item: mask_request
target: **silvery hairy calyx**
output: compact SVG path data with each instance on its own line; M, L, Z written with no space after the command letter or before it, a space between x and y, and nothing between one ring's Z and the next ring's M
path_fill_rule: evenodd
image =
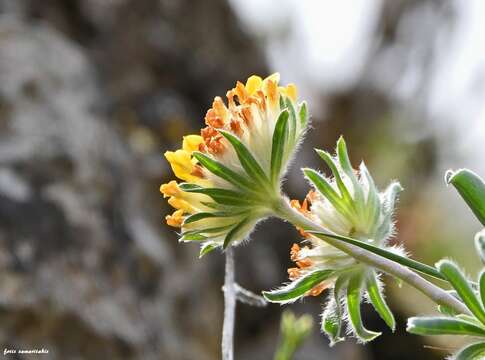
M179 241L200 244L200 257L216 250L225 254L226 260L224 291L225 302L222 347L223 359L232 359L236 301L263 307L268 302L288 304L306 297L324 296L320 330L328 336L331 345L344 340L346 332L365 344L381 334L365 328L361 316L361 303L368 300L392 332L396 326L393 314L385 300L383 279L386 275L407 283L434 301L443 316L410 318L407 329L411 333L426 335L443 334L485 336L485 276L482 272L476 281L466 278L459 267L449 260L442 260L434 266L421 263L407 256L402 246L390 245L389 241L393 236L399 239L393 224L398 195L403 190L397 181L390 181L383 191L379 190L363 161L357 169L352 166L344 138L338 139L335 154L322 150L315 150L325 164L329 176L317 170L303 167L302 176L309 182L310 190L302 201L288 199L282 192L284 177L310 122L306 102L298 100L297 87L292 84L281 86L279 73L263 78L251 75L245 83L239 82L226 93L226 100L216 96L205 116L205 125L198 134L183 136L181 149L166 152L165 156L179 181L171 180L159 188L175 211L166 217L167 225L179 228ZM249 292L236 283L234 252L239 244L248 240L257 223L271 215L293 224L301 235L301 243L291 245L282 241L281 246L288 248L294 266L287 270L289 281L282 286L262 293L263 297ZM485 225L485 185L481 178L469 170L464 169L446 174L446 181L455 187L480 221ZM456 352L455 359L485 359L485 342L478 341ZM485 236L482 232L476 235L476 250L484 260ZM283 347L276 352L278 360L295 350L295 346L282 341ZM443 286L435 285L429 278L438 279ZM450 285L454 291L446 290Z

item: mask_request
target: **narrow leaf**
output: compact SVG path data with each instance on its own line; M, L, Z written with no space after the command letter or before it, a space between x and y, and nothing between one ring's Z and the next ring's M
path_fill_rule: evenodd
M376 224L378 219L381 212L381 206L378 191L376 187L373 179L363 161L360 166L360 174L364 177L367 182L369 188L367 197L366 202L366 211L365 211L368 224ZM374 232L374 229L370 229L370 231Z
M457 315L457 313L451 308L447 306L442 305L438 305L437 308L440 313L444 315L453 316Z
M238 236L241 230L242 229L247 225L250 220L250 217L247 217L240 222L229 231L224 240L223 247L223 249L226 249L229 244Z
M353 188L353 196L355 200L356 204L362 204L364 200L364 195L355 173L352 167L348 154L346 143L342 135L337 142L337 156L342 169L352 182Z
M485 359L485 342L478 342L480 343L475 343L467 346L459 351L456 355L454 355L452 359L455 360L481 360Z
M236 152L236 153L241 164L245 170L250 179L254 179L258 181L262 184L268 184L268 179L264 171L260 165L247 148L237 137L228 132L222 130L218 130L231 144Z
M395 320L392 312L388 306L379 287L377 276L373 270L369 275L367 281L367 291L371 302L373 306L382 319L383 319L392 331L396 330L395 329Z
M457 316L460 314L458 312L450 307L443 305L438 305L437 307L439 312L445 315L451 316L452 317ZM457 299L461 301L461 300L455 290L447 290L446 292L448 293Z
M199 212L201 213L196 213L189 216L184 220L183 225L184 225L201 220L203 219L216 217L218 216L214 213L206 212Z
M449 260L441 260L436 265L437 269L443 274L457 292L463 302L476 317L480 322L485 323L485 311L481 302L476 295L465 277L457 266Z
M213 243L206 243L202 245L199 255L199 258L201 258L205 255L211 252L217 248L219 246Z
M475 235L475 239L474 239L476 251L479 256L482 263L485 264L485 230L482 230Z
M342 236L335 234L331 234L317 231L305 230L305 231L314 235L322 239L323 241L327 237L333 238L341 241L347 243L357 246L364 249L405 266L413 269L422 273L433 277L441 280L445 280L444 276L438 271L434 268L430 266L400 255L395 253L373 245L369 243L347 237Z
M279 101L280 109L285 109L285 105L286 107L285 102L283 96L280 95L279 97Z
M408 318L407 328L406 330L410 333L418 335L462 335L485 336L485 329L482 328L463 320L455 318L445 317L414 317L409 319Z
M299 298L303 296L314 287L324 281L332 277L336 273L332 270L318 270L309 273L303 276L287 285L272 291L263 291L263 295L267 301L278 303L288 303L296 301Z
M376 232L376 238L387 238L392 228L389 226L393 212L395 207L395 203L398 195L403 189L401 185L397 182L392 182L386 189L384 193L383 210L385 217Z
M301 104L299 111L300 126L302 130L303 129L307 126L308 120L308 114L307 105L305 101L304 100Z
M348 281L348 274L341 274L337 279L334 286L333 293L333 299L328 303L327 307L322 315L322 331L327 334L330 340L330 347L337 343L341 341L345 340L345 338L341 336L342 328L342 323L343 311L341 302L340 298L344 289L344 288Z
M198 152L193 152L193 156L209 171L215 175L225 180L238 187L244 187L248 189L252 189L252 185L250 181L245 177L239 174L228 168L222 164L212 159L206 155L202 153Z
M199 233L195 233L193 234L187 234L183 235L180 239L181 242L190 241L204 241L208 239L208 237L203 235Z
M282 167L285 154L284 155L287 140L288 136L288 119L289 115L287 110L281 112L278 118L273 135L272 141L271 164L271 178L274 184L277 180L278 182L278 177L281 172Z
M467 169L462 169L455 172L448 170L445 176L446 182L454 186L473 212L479 221L485 226L485 182L475 173Z
M324 177L320 175L317 171L308 168L304 168L303 171L306 176L309 180L322 195L329 200L332 205L343 215L347 217L352 217L352 214L347 205L343 200Z
M483 306L485 307L485 270L482 270L479 276L479 289L481 301Z
M321 330L327 335L330 340L330 345L331 347L337 343L344 340L344 338L340 336L341 330L342 319L339 310L339 304L337 304L334 298L331 298L322 314Z
M206 228L204 229L199 229L187 231L181 234L183 236L187 235L200 234L211 234L223 232L227 230L233 226L233 224L230 225L222 226Z
M338 139L337 144L337 154L339 161L340 164L343 170L347 175L350 179L356 180L355 174L352 167L348 154L346 143L343 137L342 136Z
M256 203L253 199L246 194L239 192L231 190L218 188L207 188L194 186L191 184L182 184L178 186L184 191L188 192L204 194L209 196L216 202L224 205L239 206L249 206Z
M395 206L399 193L403 191L403 187L401 186L399 182L395 181L388 186L384 192L384 201L385 211L388 213L392 213L395 207Z
M358 338L364 343L372 340L380 335L382 333L370 331L365 328L362 323L361 312L360 306L362 298L362 288L363 278L362 274L357 274L350 278L347 290L347 306L350 322L355 333Z
M289 113L289 139L291 144L294 144L296 140L296 135L297 123L296 112L292 102L289 98L285 97L285 101L286 107Z
M326 163L331 170L333 175L334 176L339 190L341 195L345 201L349 204L354 204L350 193L342 179L342 178L333 158L330 154L325 151L318 149L314 149L317 153Z

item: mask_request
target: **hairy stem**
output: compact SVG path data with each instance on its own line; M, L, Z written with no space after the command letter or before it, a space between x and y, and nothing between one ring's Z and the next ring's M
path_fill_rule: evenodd
M374 267L407 283L423 293L437 304L449 307L460 313L467 314L471 314L465 305L444 290L430 282L408 268L388 259L375 254L369 251L331 237L326 237L324 241L344 252L357 260ZM276 215L298 227L304 230L308 230L324 232L329 232L328 230L313 222L291 207L286 199L282 198L275 208Z
M222 360L233 360L233 344L235 320L236 299L235 276L235 271L234 250L232 246L229 246L225 251L225 255L226 261L225 266L224 295L224 314L222 340Z
M258 307L264 307L268 304L264 297L257 295L235 283L234 282L234 286L236 295L236 300L240 302L251 306Z

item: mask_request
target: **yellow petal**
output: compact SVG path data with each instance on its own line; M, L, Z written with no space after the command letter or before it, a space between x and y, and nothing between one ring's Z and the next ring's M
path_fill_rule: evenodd
M180 210L176 210L172 215L168 215L165 217L166 221L166 223L170 226L177 227L181 227L182 224L184 219L183 216L183 210L179 209Z
M173 180L166 184L162 184L160 187L160 191L164 196L164 198L172 196L176 196L180 194L181 192L176 181L174 180Z
M277 84L274 80L270 79L267 83L265 92L269 102L270 105L273 109L278 103L279 97L279 93L278 89Z
M256 75L253 75L248 78L248 79L245 86L246 90L250 96L258 90L260 89L263 81L262 78Z
M175 197L170 197L170 199L168 201L169 204L173 207L177 209L181 209L182 210L186 213L192 213L194 209L192 205L188 202L179 198Z
M200 144L203 143L203 139L201 136L197 135L188 135L183 137L183 142L182 149L190 153L194 151L198 151L199 147Z
M190 181L195 177L191 174L193 170L193 166L190 153L184 150L178 150L174 152L170 151L165 152L165 156L167 160L168 160L175 175L179 178L186 181Z
M276 72L270 75L263 80L264 83L266 83L270 80L274 81L277 85L279 83L280 79L280 74Z
M292 101L296 102L297 96L297 87L293 84L288 84L286 88L286 94Z

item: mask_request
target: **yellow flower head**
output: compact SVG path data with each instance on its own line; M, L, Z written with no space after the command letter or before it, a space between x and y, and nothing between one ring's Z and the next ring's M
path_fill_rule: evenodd
M226 93L227 102L217 95L205 117L205 127L201 130L200 135L188 135L183 137L182 148L175 151L167 151L165 155L176 177L185 182L177 184L174 180L161 186L160 190L171 206L177 209L173 215L167 217L167 224L182 228L182 241L201 241L203 245L201 255L214 248L227 246L230 242L236 244L247 237L257 221L270 214L272 201L279 196L281 178L285 172L289 161L306 128L308 118L305 103L297 104L297 90L295 85L291 84L285 87L279 85L279 74L275 73L264 79L255 75L249 77L245 83L239 82Z

